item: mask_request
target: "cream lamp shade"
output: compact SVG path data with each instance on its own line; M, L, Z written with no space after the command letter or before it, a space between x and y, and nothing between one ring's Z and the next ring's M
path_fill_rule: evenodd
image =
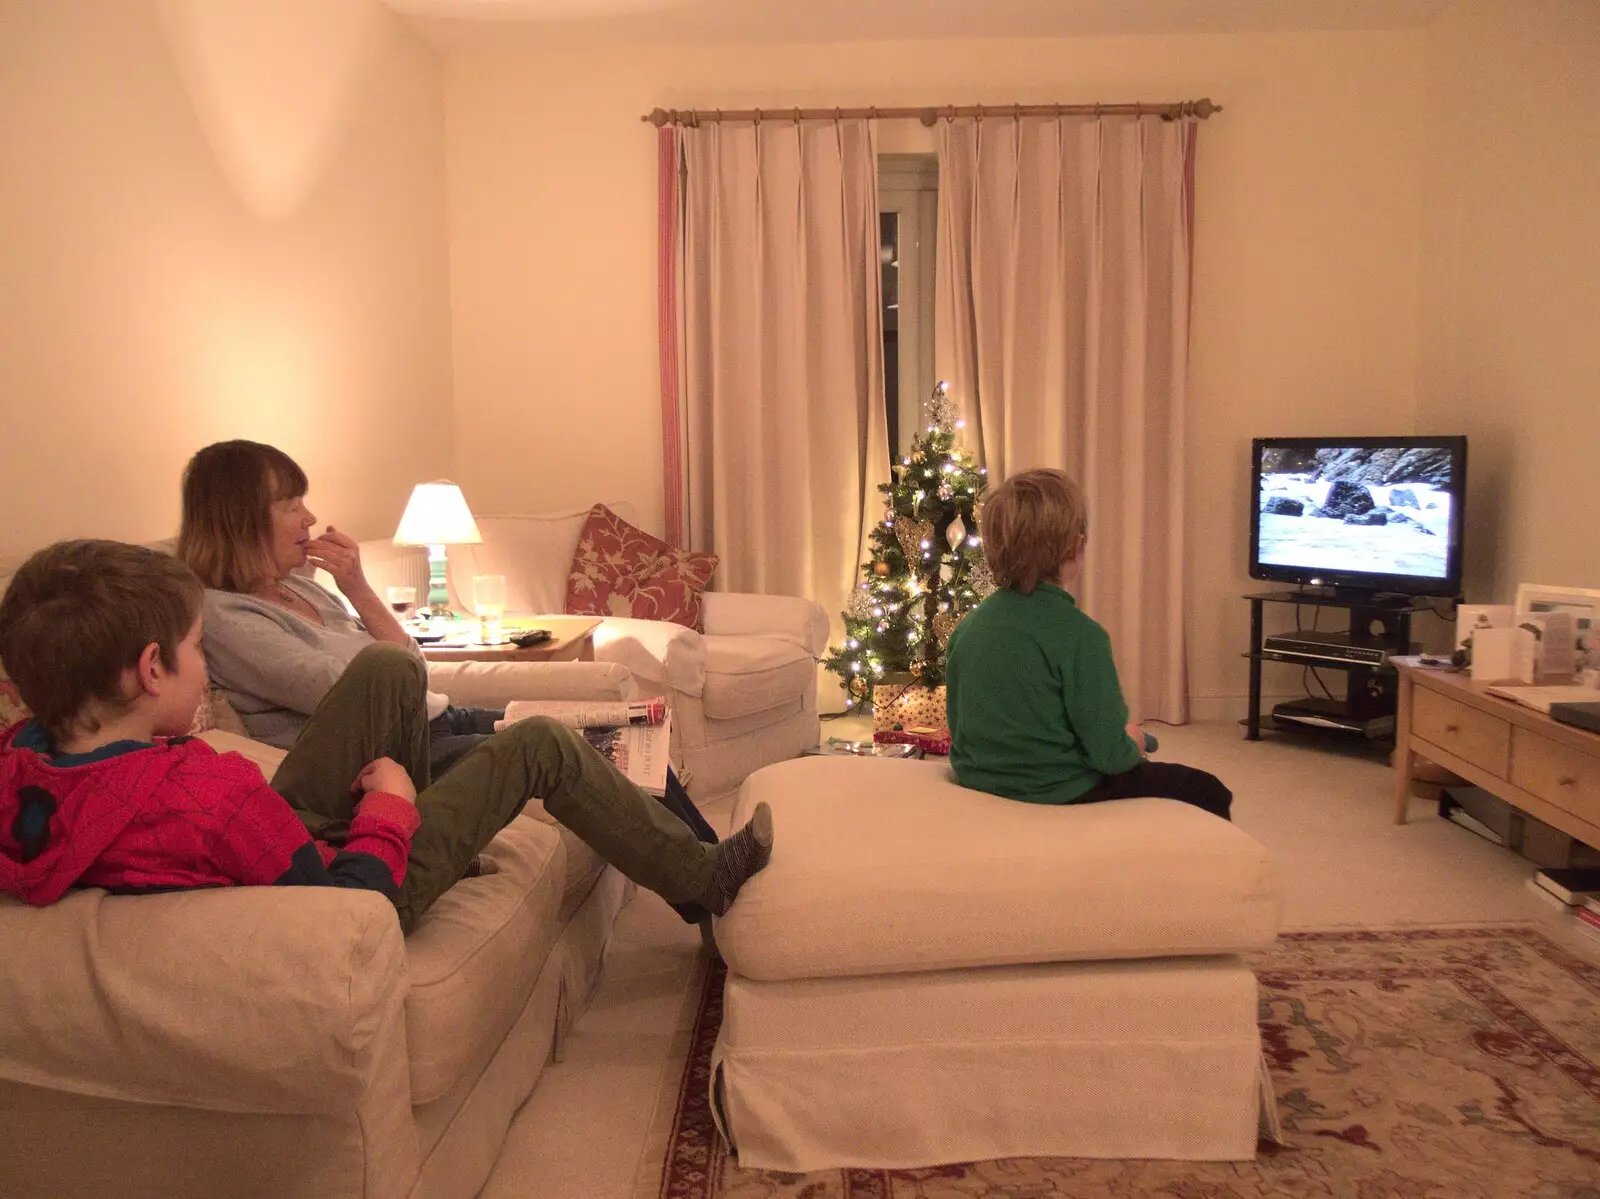
M483 540L459 486L446 480L415 485L393 539L394 545L427 546L457 544L478 544Z
M447 544L480 544L483 539L459 487L450 481L443 480L415 485L393 540L397 546L428 546L429 584L428 607L434 617L446 617L449 612L446 551Z

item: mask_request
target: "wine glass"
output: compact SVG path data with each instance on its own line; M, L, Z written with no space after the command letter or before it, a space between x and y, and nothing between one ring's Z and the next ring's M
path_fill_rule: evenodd
M480 622L480 643L497 646L501 641L501 622L504 614L506 599L506 579L504 575L480 575L473 578L473 594L474 608Z
M386 589L386 598L389 605L396 614L399 620L404 623L409 613L415 608L417 600L417 589L412 586L391 586Z

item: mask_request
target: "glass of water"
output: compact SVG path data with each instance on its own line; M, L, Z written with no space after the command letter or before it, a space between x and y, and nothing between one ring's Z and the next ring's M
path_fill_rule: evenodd
M506 578L502 575L481 575L473 577L473 601L475 611L480 623L480 642L484 644L500 644L502 640L501 625L506 603Z

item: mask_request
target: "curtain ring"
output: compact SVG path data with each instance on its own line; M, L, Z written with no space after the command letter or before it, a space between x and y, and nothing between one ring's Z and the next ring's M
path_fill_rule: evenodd
M1098 122L1102 117L1102 105L1100 102L1096 102L1093 107L1093 113L1094 117Z
M1142 102L1136 102L1134 106L1134 114L1136 120L1142 117L1143 113L1143 107Z
M842 119L842 110L836 105L834 117L836 124L840 123Z
M762 119L762 110L757 106L754 110L754 122L757 124L761 123Z
M878 109L874 106L870 106L868 110L868 119L875 122L878 118Z
M1014 105L1014 118L1020 126L1023 114L1021 105L1018 103Z
M801 125L801 110L798 106L793 109L793 119L796 126Z
M984 117L984 106L980 103L976 105L976 119L980 124Z

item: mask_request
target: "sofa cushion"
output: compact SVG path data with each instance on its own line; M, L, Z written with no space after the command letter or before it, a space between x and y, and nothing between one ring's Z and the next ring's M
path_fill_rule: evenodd
M601 503L591 509L572 558L566 603L568 613L668 621L696 629L703 623L700 596L719 562L716 555L678 549L632 525Z
M566 882L567 860L557 829L527 814L504 828L483 852L488 871L455 884L430 907L407 940L409 988L405 1009L413 1104L425 1104L444 1095L501 1042L523 1009L536 978L563 926L559 914Z
M804 648L785 638L755 635L730 635L705 638L705 683L701 700L708 719L734 719L793 702L816 684L816 660Z
M502 574L507 580L506 612L553 614L565 611L570 569L579 539L591 509L586 507L535 515L481 516L475 518L484 541L480 544L451 546L447 558L451 585L461 606L470 604L473 575ZM629 520L635 511L627 502L612 502L608 508Z
M0 896L0 939L12 968L0 972L0 1076L32 1086L99 1099L276 1115L347 1112L360 1104L376 1063L400 1051L390 1040L399 1026L406 975L406 950L392 906L378 893L314 887L226 887L171 893L117 897L95 887L75 890L53 905L37 908Z
M732 971L757 981L834 977L1015 964L1238 953L1267 947L1276 936L1281 904L1265 848L1237 827L1187 804L1152 798L1067 806L1024 804L955 785L944 762L808 757L766 766L745 779L731 822L737 828L761 799L772 807L776 840L770 864L746 883L717 930L717 942Z

